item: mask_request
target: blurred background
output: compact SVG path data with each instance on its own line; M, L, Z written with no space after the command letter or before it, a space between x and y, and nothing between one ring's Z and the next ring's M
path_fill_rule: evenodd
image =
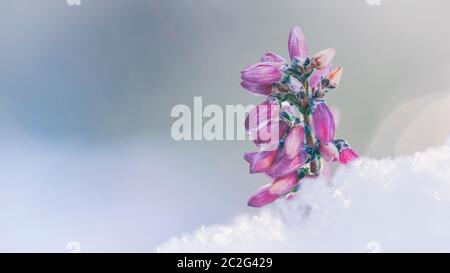
M346 138L362 156L379 158L404 155L442 144L450 134L450 47L448 1L381 0L379 5L369 5L375 1L357 0L272 1L265 0L81 0L81 6L69 6L65 0L3 0L0 14L0 251L67 252L67 244L72 241L78 242L83 252L150 251L173 235L191 231L202 225L226 222L239 213L256 211L246 206L247 197L258 187L269 181L262 175L250 175L242 154L256 148L248 141L174 141L169 132L175 119L170 116L171 108L179 103L193 107L193 96L202 96L204 105L255 104L263 100L244 91L240 86L240 70L269 50L287 57L287 34L292 26L300 25L308 38L310 54L330 46L338 49L334 63L346 67L339 90L328 95L328 102L340 109L341 119L337 135Z

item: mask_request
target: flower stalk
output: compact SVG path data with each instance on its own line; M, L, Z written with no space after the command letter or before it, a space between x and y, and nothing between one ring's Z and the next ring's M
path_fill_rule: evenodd
M261 207L273 202L281 197L288 197L301 192L301 182L304 177L318 177L321 173L321 165L325 162L338 162L345 165L359 157L356 153L344 139L335 139L335 122L332 112L323 99L328 92L337 88L341 79L343 68L339 67L332 69L331 62L336 52L333 48L323 50L308 58L308 48L305 37L300 27L296 26L290 31L288 43L289 55L291 61L290 66L281 55L269 52L263 55L258 63L248 66L241 71L242 87L256 95L267 96L266 101L257 106L246 118L245 127L254 142L261 149L257 152L248 153L243 157L250 163L250 173L264 173L272 179L271 183L260 188L248 201L248 206Z

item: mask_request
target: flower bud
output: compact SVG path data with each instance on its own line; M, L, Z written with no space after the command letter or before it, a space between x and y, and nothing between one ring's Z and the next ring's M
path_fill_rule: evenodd
M275 201L279 196L280 195L272 194L269 191L271 184L268 184L258 189L250 198L247 202L248 206L255 207L261 207L271 203Z
M335 131L335 125L333 116L330 110L324 101L316 101L314 107L312 115L313 119L313 123L314 133L316 137L321 143L325 144L329 143L334 139Z
M327 78L329 81L329 87L332 88L336 88L339 84L343 72L343 68L341 67L342 66L338 67L333 70L328 74Z
M298 57L302 59L306 59L308 55L308 49L307 42L305 36L303 32L299 26L294 26L291 30L289 34L288 47L290 59L293 61L294 57Z
M241 81L241 86L245 89L256 95L261 95L266 96L270 95L273 91L273 85L271 84L259 84L245 81Z
M261 57L260 61L263 62L281 62L286 63L286 60L284 58L277 54L276 53L268 52L269 53L265 53L265 55Z
M323 69L328 65L330 64L336 52L337 51L333 48L328 48L317 53L313 56L311 61L314 68L319 69L319 70Z
M264 85L272 84L278 81L282 78L283 72L282 74L282 69L285 63L279 62L260 62L255 64L254 64L247 67L241 71L241 77L243 81Z
M265 172L272 164L277 154L277 150L273 150L271 151L267 151L253 152L247 153L244 155L244 159L250 164L250 173L256 173Z
M279 140L281 140L284 135L287 131L288 127L287 123L281 120L272 120L258 130L255 135L253 131L249 131L250 137L254 142L255 144L260 145L271 145L278 144Z
M332 162L337 161L339 158L339 153L337 149L333 143L329 143L325 144L320 143L319 145L319 149L321 156L325 161Z
M245 120L244 124L246 131L255 131L257 130L266 124L271 120L275 120L279 119L280 108L278 103L274 101L270 100L266 100L251 110L248 114Z
M358 156L354 150L349 147L345 147L340 151L339 156L339 162L342 164L346 164L358 158Z
M308 156L306 153L300 153L296 156L294 158L290 158L283 152L282 154L278 156L272 164L272 166L266 172L269 176L273 178L277 178L282 177L297 171L300 168L307 162Z
M297 173L295 172L287 176L279 178L274 181L269 189L269 193L277 195L282 195L287 193L291 191L297 185L299 181L297 177Z
M300 151L304 142L304 135L305 137L304 127L299 125L294 125L290 130L285 140L284 145L285 154L290 158L294 158Z

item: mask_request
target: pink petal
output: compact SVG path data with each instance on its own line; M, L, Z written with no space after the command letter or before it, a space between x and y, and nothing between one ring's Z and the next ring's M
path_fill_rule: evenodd
M312 115L313 117L313 121L314 133L316 137L321 143L325 144L329 143L333 140L335 133L335 125L333 115L328 107L324 101L320 101L316 104Z
M291 30L289 34L288 45L289 55L291 60L295 58L293 57L299 57L301 59L306 59L308 55L308 48L306 39L304 34L302 30L299 26L294 26Z
M307 159L307 155L302 153L291 159L283 153L283 155L279 158L275 160L270 169L266 172L270 177L275 178L282 177L297 171L300 168L306 163Z
M339 154L339 162L343 164L346 164L358 158L358 156L355 151L354 152L351 148L347 147L348 148L344 148Z
M290 158L294 158L300 151L304 142L304 127L299 125L292 127L285 140L284 146L286 155Z
M255 207L261 207L271 203L275 201L279 196L280 195L271 194L269 191L271 184L268 184L258 189L250 198L247 202L248 206Z
M318 69L322 69L329 65L331 62L336 52L337 51L333 48L328 48L317 53L312 57L311 61L313 66Z
M260 62L255 64L254 64L247 67L241 71L241 77L243 81L251 82L253 83L265 85L272 84L278 81L282 78L282 68L285 64L281 62Z
M263 144L277 144L282 138L287 131L288 130L288 126L285 121L279 120L270 120L266 125L259 129L256 133L256 135L251 131L249 131L250 137L254 142L254 143L258 145Z
M275 53L269 52L267 53L265 53L265 54L261 59L260 61L263 62L284 62L285 64L286 60L283 57Z
M319 150L322 157L325 161L332 162L337 161L339 158L339 154L338 150L334 144L333 143L329 143L325 144L320 143L319 146Z
M282 195L287 193L291 191L296 186L297 186L299 181L296 173L294 173L287 176L278 179L274 181L269 190L269 193L277 195Z
M273 85L271 84L259 84L245 81L241 81L241 86L245 89L256 95L261 95L266 96L270 95L273 91Z
M255 131L264 125L271 120L278 120L279 116L280 108L278 103L274 101L266 100L251 110L248 114L245 120L244 126L247 131L251 130Z
M253 152L247 153L244 155L244 159L248 162L250 163L250 173L256 173L265 172L272 164L277 154L277 150L273 150L271 151L267 151Z
M327 78L329 81L330 88L331 87L336 88L339 84L343 71L343 67L339 66L341 67L338 67L333 70L328 74Z
M314 88L316 89L318 85L322 78L326 78L324 77L329 73L331 69L330 65L329 65L324 68L319 70L319 69L314 70L314 71L310 78L309 77L309 82L310 88Z

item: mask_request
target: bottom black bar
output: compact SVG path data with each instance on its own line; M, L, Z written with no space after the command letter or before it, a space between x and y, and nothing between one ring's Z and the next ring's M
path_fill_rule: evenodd
M403 270L410 268L417 269L418 266L425 266L429 269L434 266L444 265L450 256L449 254L389 254L385 253L369 254L332 254L292 253L241 253L237 254L227 253L195 253L183 254L179 253L173 254L164 253L138 254L102 254L75 253L71 254L0 254L0 261L3 268L10 268L19 269L23 267L31 268L35 270L42 269L58 271L72 269L81 272L88 270L120 270L124 273L134 269L144 272L263 272L282 272L279 270L294 270L298 272L305 272L329 270L355 270L359 272L367 270L392 270L396 268Z

